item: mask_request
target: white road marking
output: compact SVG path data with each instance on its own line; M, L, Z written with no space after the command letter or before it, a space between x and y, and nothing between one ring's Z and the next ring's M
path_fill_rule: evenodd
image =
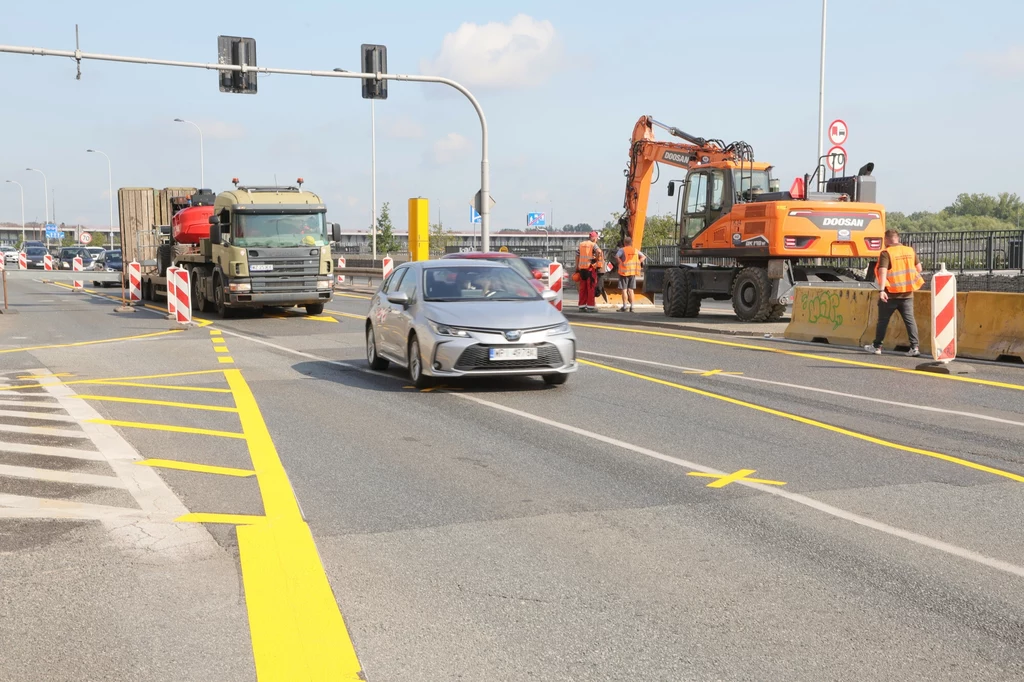
M18 433L34 435L44 435L48 436L72 438L86 439L89 437L82 431L76 431L59 429L52 427L33 427L4 424L0 423L0 431L14 433Z
M51 402L47 402L38 400L9 398L0 398L0 406L11 407L23 406L28 407L39 407L60 408L59 404L55 401Z
M10 452L24 454L31 454L62 457L96 461L105 461L105 457L101 452L97 451L58 447L16 443L11 443L0 441L0 451Z
M0 409L0 417L7 417L35 419L45 421L55 421L69 423L75 423L74 419L68 416L59 414L52 414L29 411L25 411ZM59 405L50 405L50 407L59 407Z
M0 494L0 518L57 518L91 520L145 520L147 515L143 510L62 500L5 494Z
M1016 421L982 414L923 405L901 402L847 393L826 389L741 375L717 374L717 378L755 382L848 398L906 408L966 417L1010 425L1024 427L1024 422ZM641 359L607 354L589 351L577 351L581 355L587 355L683 371L698 372L703 370Z
M743 485L869 529L906 540L914 544L938 551L1000 571L1024 578L1024 567L933 538L874 520L797 493L793 493L770 486L739 480L735 484ZM455 398L469 401L558 429L695 471L723 476L728 473L707 466L692 462L613 438L466 394L455 392L447 394ZM229 335L295 355L381 378L406 382L404 378L378 372L347 362L331 360L235 332L223 330L224 334Z
M32 467L19 466L0 464L0 476L72 484L124 489L128 486L117 477Z

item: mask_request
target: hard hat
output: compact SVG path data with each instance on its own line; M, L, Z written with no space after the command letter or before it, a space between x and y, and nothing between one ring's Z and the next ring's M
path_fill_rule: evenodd
M589 237L593 240L597 240L599 236L597 232L596 231L592 231L589 233Z
M315 245L315 241L314 236L308 235L303 237L301 241L304 245L313 246Z

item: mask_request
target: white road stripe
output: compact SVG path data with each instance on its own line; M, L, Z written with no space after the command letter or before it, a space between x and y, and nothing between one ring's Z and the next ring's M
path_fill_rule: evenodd
M803 495L782 490L769 486L740 480L735 483L743 485L869 529L906 540L917 545L945 553L1000 571L1024 578L1024 567L992 557L933 538L874 520ZM447 394L455 398L469 401L559 429L698 472L726 475L726 473L697 463L691 462L586 430L469 395L454 392ZM407 381L403 378L378 372L346 362L332 360L224 329L223 334L243 339L298 356L341 367L384 379Z
M0 452L9 452L23 454L30 454L71 458L95 461L102 461L106 459L101 452L88 450L50 446L4 442L0 440Z
M4 494L0 494L0 518L55 518L93 520L143 520L147 515L143 510L69 501L65 500Z
M68 423L76 423L76 420L66 415L14 410L0 409L0 417L24 418L31 419L36 419L44 421L56 421ZM53 407L59 407L59 405L53 405Z
M84 439L90 438L85 432L81 431L64 430L51 427L33 427L4 424L0 423L0 431L6 432L61 437Z
M743 375L723 374L716 374L714 378L755 382L819 393L917 410L960 416L1010 425L1024 427L1024 422L1017 421L976 413L882 399L868 396L852 394L826 389L759 378ZM680 366L635 358L619 356L589 351L577 351L581 355L587 355L682 371L697 372L704 372L708 370Z
M126 489L125 483L116 477L40 468L0 464L0 477L7 477L92 486Z
M18 406L33 407L45 407L59 409L60 405L56 401L48 402L39 400L4 398L0 398L0 406L7 406L14 407Z

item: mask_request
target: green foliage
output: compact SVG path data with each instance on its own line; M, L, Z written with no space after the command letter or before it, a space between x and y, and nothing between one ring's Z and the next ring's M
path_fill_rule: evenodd
M385 254L398 251L398 242L393 233L393 227L390 215L389 202L384 202L377 220L377 252Z
M105 233L99 232L93 232L92 235L92 240L89 246L105 247L107 242L107 237Z
M903 232L941 232L1007 230L1019 229L1020 218L1024 216L1024 204L1018 195L1004 192L996 196L984 194L960 194L953 203L937 213L922 211L915 212L908 215L898 212L889 212L886 217L887 227Z
M454 245L457 241L457 236L450 232L444 230L442 222L430 224L429 233L429 249L431 253L444 253L447 248Z
M639 248L648 249L662 245L672 245L677 242L675 217L667 213L663 215L649 215L645 222L644 233L642 243ZM605 222L604 227L600 232L599 242L603 248L614 248L618 246L620 238L620 231L619 222L622 212L614 212L610 221Z
M560 230L561 232L574 233L587 233L593 229L589 223L580 223L575 225L565 224Z
M1019 219L1022 209L1022 201L1017 194L1003 192L996 196L984 194L960 194L952 204L944 209L943 213L954 216L992 217L1002 221L1016 223Z
M65 231L65 236L61 239L60 244L63 247L68 247L75 246L77 243L74 233L71 231Z

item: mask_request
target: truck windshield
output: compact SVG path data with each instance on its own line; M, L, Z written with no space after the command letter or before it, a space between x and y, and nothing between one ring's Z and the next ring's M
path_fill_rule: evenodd
M237 213L233 245L243 247L281 247L304 246L324 246L328 243L325 232L324 213L292 214L245 214Z

